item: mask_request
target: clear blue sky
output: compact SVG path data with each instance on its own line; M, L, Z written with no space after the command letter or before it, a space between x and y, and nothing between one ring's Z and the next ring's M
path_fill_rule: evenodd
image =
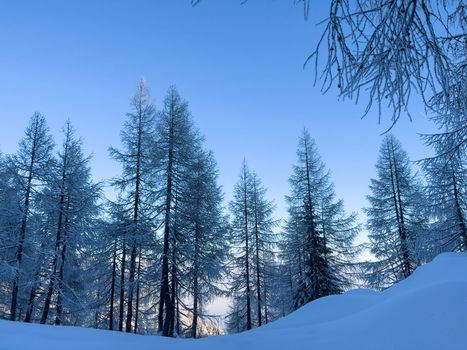
M382 132L387 129L389 121L378 126L376 114L360 120L364 105L356 106L352 101L338 101L335 91L322 96L318 87L313 87L313 68L303 70L303 63L315 44L322 29L315 24L327 14L327 1L313 1L309 20L304 22L302 8L293 4L293 0L250 0L242 6L239 0L203 0L199 6L192 8L189 0L124 1L120 0L52 1L3 1L0 18L0 149L6 153L13 153L30 116L35 110L45 114L58 144L60 128L69 117L84 140L86 152L93 154L93 173L97 180L109 179L119 173L119 167L108 156L109 145L119 146L119 132L138 79L144 76L151 87L156 104L160 103L169 84L176 84L181 94L189 101L195 122L207 139L207 146L214 151L220 167L220 180L229 199L244 156L269 189L269 196L278 206L277 217L285 217L284 195L288 193L288 179L294 162L298 135L305 126L315 138L324 161L331 170L338 196L344 198L347 210L360 212L365 205L369 181L373 176ZM414 104L412 124L403 119L393 130L413 159L420 159L429 153L417 136L417 132L428 132L433 129L419 105Z

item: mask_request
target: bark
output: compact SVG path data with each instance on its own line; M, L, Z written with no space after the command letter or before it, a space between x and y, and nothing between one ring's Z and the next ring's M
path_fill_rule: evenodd
M164 311L165 313L165 317L169 319L174 316L170 314L170 306L172 303L169 288L169 263L168 261L170 230L171 212L173 176L174 128L173 110L171 110L171 123L169 133L169 143L166 185L165 212L163 247L162 258L162 266L161 285L159 303L158 330L162 331L162 335L167 336L169 335L169 331L168 326L165 328L164 319Z
M114 305L115 293L116 271L116 264L117 244L117 240L116 242L115 240L113 249L112 268L111 287L110 296L109 317L109 330L113 330L114 324Z
M138 260L137 279L136 298L135 314L135 318L134 333L136 334L138 330L139 309L140 299L140 284L141 264L141 248L140 250Z
M23 256L24 244L26 236L27 224L29 213L30 201L32 186L33 175L33 171L35 163L37 147L36 143L38 130L36 126L34 134L30 162L28 170L28 177L25 196L24 203L24 210L21 222L20 238L17 252L16 253L16 260L17 270L14 277L13 281L12 290L12 298L10 310L10 320L16 320L17 300L19 289L18 282L19 284L19 273L21 266Z
M139 108L137 142L136 164L135 185L135 195L133 209L133 228L139 235L138 229L139 217L141 174L141 166L142 156L141 152L142 122L142 114L141 105ZM129 286L127 305L126 332L131 332L133 311L133 298L136 263L137 249L135 240L134 239L130 257Z
M61 257L59 270L57 296L57 301L56 314L55 325L60 325L62 321L63 320L61 320L63 307L62 302L63 294L62 296L63 290L63 283L64 271L66 252L66 247L67 249L66 243L65 236L63 239L63 245L61 253Z
M131 332L132 330L133 303L134 285L136 265L136 243L134 240L133 243L130 258L130 264L129 279L128 283L129 287L127 299L127 308L126 323L125 332Z
M45 325L48 315L54 287L57 282L57 264L58 256L60 249L60 244L62 239L62 235L64 215L64 207L65 197L64 192L63 186L62 188L62 192L60 197L59 214L56 236L55 251L54 258L53 256L52 272L50 276L47 294L44 304L43 311L40 323ZM62 180L62 185L64 185L64 180Z
M389 155L390 159L389 158L391 170L391 182L393 194L393 198L396 215L398 230L399 237L401 244L403 259L402 263L403 265L403 272L404 278L408 277L411 273L410 255L408 250L407 243L407 237L406 233L404 216L402 206L402 205L399 176L398 174L395 157L393 144L391 142L391 147Z
M258 219L257 196L256 180L254 179L253 185L254 195L254 209L255 231L255 239L256 261L256 273L257 295L257 304L258 322L258 326L262 326L262 306L261 289L260 268L259 245L259 234Z
M120 280L119 313L119 322L118 329L120 332L123 331L124 309L124 292L125 284L126 252L126 242L124 238L122 245L122 252L121 269Z
M36 282L32 287L30 293L26 310L25 320L26 324L31 322L34 308L34 303L38 295L37 291L39 287L40 283L41 282ZM39 266L38 265L37 270L35 276L34 281L39 281L40 277L40 273L41 267ZM43 251L45 246L46 240L44 239L41 244L40 249L40 251Z
M457 185L457 181L455 176L453 172L452 176L453 178L454 200L455 208L458 221L460 236L463 242L462 241L461 251L465 251L467 248L467 230L465 221L460 204Z
M198 305L199 299L198 301L199 294L198 277L199 263L198 258L199 260L199 235L200 227L198 222L195 228L195 240L194 245L195 243L194 252L194 266L193 297L193 316L191 328L192 337L197 339L198 315Z
M244 168L244 211L244 216L245 250L245 267L246 289L246 303L247 311L247 330L250 330L252 328L251 309L251 301L250 278L249 255L249 248L248 225L248 211L247 204L248 206L247 199L247 179L246 168Z
M168 327L167 335L172 336L174 335L175 320L176 308L176 303L178 298L177 293L177 277L176 256L177 252L176 251L176 247L175 236L172 243L172 255L171 278L171 297L172 303L167 307L167 311L171 310L167 314L166 321L168 325L164 325L164 328Z

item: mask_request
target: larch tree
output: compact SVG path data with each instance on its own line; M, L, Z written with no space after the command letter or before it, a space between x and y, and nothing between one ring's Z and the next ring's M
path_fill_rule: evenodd
M368 226L371 253L376 257L377 261L369 264L370 269L367 278L369 285L380 288L384 288L409 276L424 258L418 246L423 241L427 220L425 214L422 188L418 179L412 172L408 156L397 139L391 135L386 135L383 140L380 150L380 155L376 164L377 178L371 180L370 189L371 195L367 196L370 206L364 209L368 217L367 228Z
M199 320L205 318L205 305L215 297L222 294L219 284L222 277L222 273L227 251L227 220L223 213L223 195L222 190L218 183L218 173L217 164L212 153L198 147L192 160L191 171L188 181L189 195L183 204L183 209L187 240L185 257L187 266L185 275L186 294L194 300L191 310L192 314L190 329L190 336L196 339L199 335Z
M230 239L231 251L231 260L229 269L231 282L231 295L234 300L234 305L228 318L228 324L230 324L233 331L240 331L253 328L256 320L256 325L261 326L266 323L267 308L267 289L271 282L271 275L267 273L270 264L274 259L274 250L276 243L276 235L273 230L277 223L273 216L274 204L266 198L266 189L257 174L249 170L245 160L241 169L239 178L234 188L234 197L229 206L232 218Z
M341 96L356 100L367 99L366 115L376 104L381 119L383 107L387 105L392 112L392 123L397 122L401 115L406 114L410 117L409 106L417 95L434 120L440 128L445 128L436 136L452 141L453 151L467 146L467 123L465 117L467 113L467 65L465 60L467 47L467 27L465 17L466 3L462 0L453 1L433 0L355 0L330 0L329 5L329 16L324 20L325 28L315 50L308 59L314 61L316 73L322 77L322 91L328 91L332 86L336 86ZM319 60L324 50L324 67L320 65ZM309 0L301 1L307 5Z
M160 215L160 225L162 232L161 271L158 316L158 330L165 336L172 336L176 330L175 322L178 318L177 306L179 301L179 287L178 282L184 258L181 250L185 239L181 209L181 203L186 200L188 193L187 181L195 144L199 142L197 133L193 126L187 102L182 99L175 87L171 86L168 91L163 103L163 107L157 116L155 158L157 173L157 184L156 191L158 198L158 207L157 211Z
M21 209L21 201L20 194L13 182L14 176L11 168L8 164L7 159L4 155L0 153L0 282L0 318L7 318L6 311L10 308L11 298L11 282L15 275L16 271L11 264L15 259L15 248L17 245L18 228L20 227Z
M17 315L18 299L21 292L27 293L19 288L26 286L27 281L23 277L24 268L25 250L34 248L30 243L34 241L34 237L37 233L37 225L34 231L30 222L31 217L35 215L41 190L43 189L50 168L53 162L53 158L52 153L54 144L45 120L44 116L36 112L32 117L26 130L24 138L20 141L18 150L16 154L10 157L7 166L11 167L14 174L13 180L15 189L17 190L20 201L20 213L19 224L14 245L11 249L15 250L15 255L12 262L12 266L14 270L11 283L11 295L10 320L17 320Z
M250 330L253 326L253 295L252 291L253 277L251 273L251 265L254 254L252 247L252 232L251 228L253 219L253 215L251 209L251 189L252 175L245 161L244 160L240 173L239 178L234 187L233 198L229 205L231 216L231 230L230 234L231 256L229 266L232 281L230 289L234 304L228 317L228 324L234 326L236 331Z
M330 179L330 175L319 155L314 141L305 129L299 140L297 153L298 161L289 180L291 188L291 194L287 197L289 216L285 229L284 248L283 252L285 263L289 265L294 292L293 302L296 308L315 299L332 294L340 293L348 287L350 278L348 273L352 260L358 252L358 248L353 245L354 240L359 231L355 215L347 215L344 210L342 201L336 201L334 187Z
M100 185L92 182L89 163L91 158L84 156L82 149L82 141L76 137L74 129L68 121L63 129L64 137L62 148L58 154L57 160L52 168L47 187L44 191L42 205L47 216L47 221L50 225L48 229L49 235L53 243L45 248L48 253L44 263L47 278L44 282L44 298L40 323L46 323L49 319L51 307L55 310L53 324L72 323L86 312L82 307L86 302L86 289L91 281L86 280L86 266L83 262L83 255L89 248L89 233L96 228L97 218L99 214L98 202L100 198Z
M263 185L261 180L254 171L251 175L251 184L250 197L249 201L251 206L252 220L252 238L253 258L252 271L254 275L254 288L256 296L256 312L257 324L259 327L268 322L268 305L267 301L268 289L270 284L271 276L268 270L271 264L274 260L276 241L276 235L273 230L277 223L273 216L274 209L274 205L272 201L267 200L266 195L267 190Z
M141 242L146 239L151 233L148 228L153 217L154 158L155 107L151 99L150 92L143 79L137 85L136 92L130 103L131 110L127 115L127 119L121 132L121 139L124 149L120 150L110 147L110 156L122 165L122 174L112 182L119 194L118 202L123 209L127 218L131 221L131 226L127 228L121 259L122 268L121 269L122 277L124 277L126 264L128 265L128 280L122 279L122 288L126 289L126 313L125 328L126 332L132 332L135 321L133 313L134 309L135 288L138 277L137 261L141 248ZM122 312L120 312L120 321L119 330L123 327ZM123 283L127 284L124 288Z
M433 158L424 160L422 163L426 176L427 182L426 190L428 198L430 218L432 219L430 234L426 238L427 242L426 249L432 249L434 255L444 251L467 251L467 170L465 164L465 153L463 157L460 148L454 153L447 153L443 155L442 151L437 153L438 155Z

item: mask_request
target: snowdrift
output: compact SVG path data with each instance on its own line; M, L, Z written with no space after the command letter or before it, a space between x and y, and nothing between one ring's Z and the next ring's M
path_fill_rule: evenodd
M235 335L214 337L197 340L171 339L154 336L140 336L107 331L62 326L58 327L5 321L0 321L0 350L46 349L51 350L109 350L158 350L191 350L210 349L231 350L268 349L361 350L467 349L467 254L441 254L431 263L417 269L411 277L383 292L374 292L367 290L354 290L342 295L323 298L309 304L288 316L261 328Z

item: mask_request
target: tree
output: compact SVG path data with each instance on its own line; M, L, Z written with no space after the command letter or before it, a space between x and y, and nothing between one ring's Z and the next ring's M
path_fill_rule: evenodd
M119 192L119 197L118 201L131 223L125 238L125 244L129 244L129 251L124 246L122 257L122 274L124 276L127 252L129 255L129 270L127 298L127 311L125 325L125 331L132 332L133 319L135 282L138 278L137 273L137 257L141 248L141 241L149 236L148 228L153 216L154 182L154 157L153 153L154 147L155 107L151 100L150 92L144 80L140 80L135 94L130 103L131 112L127 113L127 118L120 136L125 150L121 151L111 147L109 151L112 158L121 163L123 172L121 176L113 180L113 184Z
M161 262L161 276L158 318L158 330L165 336L173 336L175 329L175 320L179 318L175 311L179 301L179 291L177 287L183 260L183 254L180 250L183 246L185 240L183 223L183 214L180 210L182 202L186 200L188 193L187 181L194 149L199 142L199 137L192 124L187 102L181 98L176 88L172 86L168 91L157 119L155 159L157 163L157 177L158 211L161 215L162 238L163 244Z
M191 170L188 180L189 196L184 202L183 208L187 240L185 244L185 255L187 267L184 285L187 289L187 293L193 298L191 330L190 337L198 338L199 319L205 315L204 306L216 296L223 293L217 284L222 277L223 265L226 257L227 247L226 243L227 223L223 213L223 195L222 190L218 183L218 170L213 154L198 148L192 161Z
M267 313L267 287L270 283L271 275L267 273L271 258L274 254L274 249L276 242L276 236L273 230L277 223L273 216L274 204L266 199L266 190L257 174L249 170L245 160L242 165L240 176L234 188L234 198L230 203L230 209L232 216L230 244L232 252L230 271L231 275L231 294L234 299L234 307L230 313L228 323L234 332L253 328L255 317L257 326L262 326Z
M467 249L467 225L466 220L467 202L465 189L467 185L467 172L465 163L467 147L458 147L462 140L462 128L458 128L456 133L445 132L432 135L421 135L426 145L434 150L435 155L420 162L425 172L427 180L427 189L430 217L434 220L428 246L434 249L434 254L440 251L446 251L458 250L463 251ZM467 123L465 116L466 104L467 95L459 104L453 113L450 126L446 125L445 130L455 127L462 122ZM459 85L459 89L466 88Z
M467 140L467 125L465 118L467 111L467 67L465 59L467 40L464 1L420 0L400 0L396 1L384 0L370 1L330 0L329 17L325 20L326 26L315 50L307 60L313 60L317 70L321 50L326 50L324 70L321 74L323 78L323 91L329 90L332 85L336 84L341 96L358 100L364 90L369 91L366 115L376 103L381 119L383 104L392 109L392 123L397 122L403 112L410 114L408 108L414 92L420 95L424 106L433 113L433 118L438 125L447 129L440 136L455 141L452 147L465 149Z
M336 201L333 185L330 180L330 175L319 156L314 141L305 129L300 139L297 152L298 162L294 167L293 175L289 179L291 187L291 195L286 198L288 203L289 218L285 229L284 254L285 263L289 265L295 291L294 298L295 308L318 298L332 294L337 294L348 288L350 282L348 274L351 260L358 252L358 248L353 246L353 242L359 231L359 226L355 223L356 219L354 214L349 216L345 214L342 201Z
M277 224L277 221L273 218L274 204L266 199L266 190L256 173L251 173L251 210L253 218L252 223L252 245L254 249L252 270L255 275L254 288L256 291L256 304L257 325L260 327L263 323L263 314L266 319L267 324L267 295L270 276L267 271L272 259L271 258L274 254L276 239L273 229Z
M234 300L234 308L229 316L229 323L236 323L236 328L240 331L252 329L252 281L250 264L252 259L251 228L252 215L250 202L251 180L251 174L247 166L246 161L243 161L239 178L234 188L233 199L229 204L230 211L232 215L231 228L230 243L232 247L232 255L231 270L232 278L231 294Z
M388 134L383 140L380 150L380 155L376 164L377 174L377 179L371 179L370 189L372 194L367 197L370 205L365 211L368 217L368 226L371 252L377 257L377 262L370 263L370 272L367 278L369 283L373 286L383 288L408 277L423 260L422 253L417 246L423 237L427 219L424 215L424 204L422 190L420 183L412 173L408 156L396 138Z
M52 163L52 152L54 145L52 138L47 127L45 117L36 112L32 117L26 130L24 138L20 141L17 153L10 158L8 162L14 173L14 186L19 195L21 203L20 208L19 229L16 234L18 235L14 244L16 252L13 262L14 271L11 290L12 295L11 299L10 316L10 320L15 320L17 315L18 297L20 290L21 283L25 283L28 281L22 279L23 275L23 261L25 257L25 250L31 247L29 245L33 240L32 236L36 233L31 231L30 219L34 214L37 207L38 197L48 175L48 170Z
M463 158L459 156L460 150L457 153L447 156L440 156L423 161L423 167L425 171L427 180L427 192L430 216L433 221L431 225L431 233L427 238L427 249L432 249L434 255L444 251L463 251L467 250L467 173Z
M12 264L15 259L15 250L17 243L18 228L20 227L21 215L21 202L20 193L14 185L13 181L15 178L11 168L8 163L6 157L0 153L0 280L2 281L0 289L0 309L6 311L10 307L11 299L11 282L15 276L16 272ZM7 318L6 313L1 313L0 318Z
M100 197L100 185L92 183L89 163L90 159L83 154L81 140L76 137L74 130L69 121L64 126L64 139L62 149L58 154L58 158L51 172L47 187L44 191L43 202L44 212L48 217L48 221L51 225L49 231L54 239L53 244L49 249L49 255L45 261L47 274L45 298L40 323L46 323L48 318L51 305L55 305L55 317L54 324L59 325L69 318L79 317L76 309L84 300L79 298L80 293L85 291L89 281L85 280L85 273L82 254L87 250L89 232L96 228L96 219L98 215L98 201Z

